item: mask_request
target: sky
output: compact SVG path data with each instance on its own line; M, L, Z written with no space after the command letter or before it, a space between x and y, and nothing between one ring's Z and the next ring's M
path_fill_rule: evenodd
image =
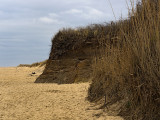
M85 26L91 24L108 22L115 21L115 17L114 17L112 9L113 8L115 14L117 19L122 18L127 18L128 12L127 7L126 0L110 0L110 2L108 0L0 0L0 67L15 66L22 64L30 64L35 62L39 62L45 60L49 58L49 56L51 45L51 40L58 31L63 28L76 28L81 26ZM110 4L112 4L112 8Z

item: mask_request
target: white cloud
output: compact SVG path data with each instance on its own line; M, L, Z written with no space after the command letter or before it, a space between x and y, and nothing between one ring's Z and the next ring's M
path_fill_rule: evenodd
M107 15L101 11L97 9L91 7L85 6L86 7L81 7L77 9L71 9L60 13L63 15L64 15L68 16L65 14L68 14L73 17L74 15L74 19L79 18L79 19L88 20L94 20L106 18Z
M50 18L46 17L43 17L39 18L40 21L46 23L53 23L53 20Z
M63 25L65 22L61 20L61 16L59 14L53 13L47 13L47 15L42 17L39 17L38 20L39 21L42 23L53 24L59 24Z
M83 17L87 19L101 19L105 17L106 16L105 13L104 13L101 11L97 9L89 7L85 7L85 8L87 12L83 14Z
M59 17L59 15L55 13L49 13L48 15L51 17L55 18Z
M82 14L84 12L82 10L76 9L73 9L69 10L62 13L71 14Z
M39 18L40 23L41 22L50 24L51 23L59 23L59 21L58 20L47 17L43 17Z

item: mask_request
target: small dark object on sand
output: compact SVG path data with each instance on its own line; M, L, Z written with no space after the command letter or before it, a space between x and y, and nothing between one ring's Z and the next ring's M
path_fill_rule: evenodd
M37 74L34 72L32 72L32 74Z

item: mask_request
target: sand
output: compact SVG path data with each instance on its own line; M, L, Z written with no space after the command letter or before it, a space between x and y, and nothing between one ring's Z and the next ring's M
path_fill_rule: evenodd
M36 67L32 68L24 67L10 67L6 68L0 68L0 120L122 120L124 119L118 116L110 116L106 113L104 113L102 109L95 109L95 104L91 103L86 100L87 92L90 83L70 84L59 85L57 84L35 84L34 82L36 79L42 72L44 68L42 67ZM37 74L32 74L32 72L34 72Z

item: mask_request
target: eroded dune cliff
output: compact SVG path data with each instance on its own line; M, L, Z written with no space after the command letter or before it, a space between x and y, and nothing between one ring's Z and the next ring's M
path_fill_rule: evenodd
M92 28L85 29L81 28L77 30L69 29L60 31L53 39L52 42L52 46L49 59L46 65L46 67L43 73L35 82L36 83L57 83L61 84L79 82L83 81L84 82L90 80L90 79L92 72L92 64L91 64L94 57L94 55L96 51L96 46L98 46L98 42L95 37L95 31L93 31L93 30L95 26Z

